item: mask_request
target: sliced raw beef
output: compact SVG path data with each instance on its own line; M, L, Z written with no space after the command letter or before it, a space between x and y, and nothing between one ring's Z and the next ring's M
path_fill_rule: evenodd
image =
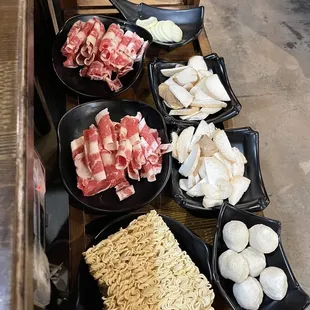
M122 170L126 169L131 159L132 153L132 146L129 140L128 141L127 139L120 142L118 150L116 156L116 168L120 170Z
M117 196L118 196L120 201L121 201L131 196L135 193L134 187L131 184L131 186L124 188L116 192Z
M155 152L158 147L159 146L154 136L150 130L150 129L146 123L144 118L140 121L139 126L139 128L140 136L143 137L150 147L151 147Z
M131 57L131 59L135 60L137 56L138 51L139 51L142 46L144 42L145 41L141 38L135 33L134 33L130 42L126 48L125 51L126 54Z

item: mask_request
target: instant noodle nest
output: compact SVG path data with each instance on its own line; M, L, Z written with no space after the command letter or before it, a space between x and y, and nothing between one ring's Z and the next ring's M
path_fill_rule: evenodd
M214 293L208 280L198 269L186 252L181 250L176 239L163 220L154 210L149 213L141 216L129 224L127 228L121 230L87 250L83 254L91 274L98 282L101 292L107 292L107 296L103 297L104 303L108 310L117 309L125 309L132 310L141 309L145 310L174 309L213 310L212 305L214 298Z

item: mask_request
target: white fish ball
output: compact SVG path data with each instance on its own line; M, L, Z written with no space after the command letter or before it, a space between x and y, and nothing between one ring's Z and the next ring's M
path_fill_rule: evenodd
M257 224L259 225L255 225L249 229L250 237L250 246L259 252L267 254L272 252L277 248L279 241L279 240L278 236L274 230L267 226L262 224Z
M264 254L257 251L251 247L248 247L240 253L246 260L249 266L250 274L250 276L255 278L255 277L259 276L261 272L265 269L266 265L266 259Z
M259 309L263 299L263 292L262 288L260 284L256 279L252 277L248 277L244 282L240 283L241 284L235 283L233 286L233 293L238 303L242 308L250 310L255 310Z
M219 269L222 276L227 279L231 280L237 283L241 283L242 282L248 277L249 273L249 267L246 261L243 256L231 250L227 250L221 254L218 260Z
M247 227L244 223L240 221L233 220L227 223L226 223L223 229L223 239L225 243L228 248L237 252L240 252L244 250L248 244L249 240L249 232Z
M283 270L279 268L275 267L268 267L262 271L260 275L260 279L259 279L263 289L264 293L270 298L274 300L282 300L285 296L287 292L288 286L287 277Z

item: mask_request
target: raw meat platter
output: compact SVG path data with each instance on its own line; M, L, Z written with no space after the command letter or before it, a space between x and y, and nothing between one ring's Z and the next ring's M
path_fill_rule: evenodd
M65 24L61 31L57 34L55 42L53 47L52 58L54 69L60 80L68 87L74 91L84 96L108 98L112 97L126 90L136 81L142 70L145 53L152 41L151 33L140 27L118 19L102 16L84 15L80 15L71 18Z

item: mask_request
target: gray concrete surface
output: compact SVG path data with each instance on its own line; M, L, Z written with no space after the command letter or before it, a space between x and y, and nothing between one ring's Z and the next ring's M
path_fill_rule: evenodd
M203 0L205 7L205 26L213 51L224 57L232 86L243 107L239 116L234 119L235 127L250 126L260 132L260 160L264 180L271 202L265 212L266 216L280 220L282 224L282 241L294 273L303 288L310 294L310 136L310 11L310 0L304 0L238 0Z

